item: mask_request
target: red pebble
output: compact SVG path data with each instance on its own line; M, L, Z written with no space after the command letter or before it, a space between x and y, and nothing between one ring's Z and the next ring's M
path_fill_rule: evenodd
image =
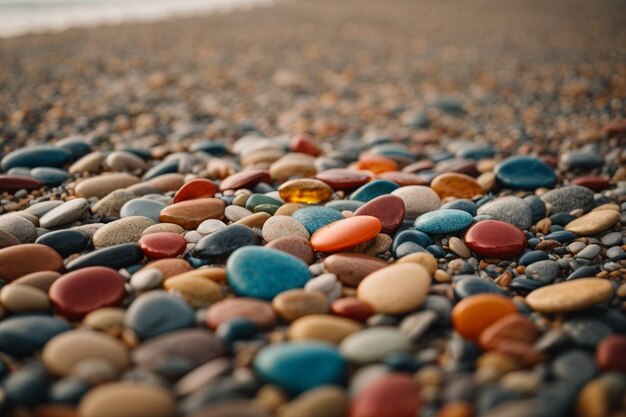
M351 403L350 417L414 417L418 415L418 410L420 406L419 395L419 385L409 374L392 373L377 380L358 393Z
M126 296L124 279L118 272L110 268L98 266L84 268L64 275L54 282L50 288L49 297L57 313L71 320L77 320L82 318L90 312L103 307L115 306L121 303Z
M199 198L209 198L214 196L217 190L217 188L213 182L207 179L194 179L184 184L176 193L174 197L173 203Z
M290 145L290 149L294 152L302 153L317 157L321 152L314 140L310 137L305 135L295 135L291 140Z
M405 215L405 208L404 201L400 198L394 195L382 195L366 203L355 211L355 215L369 215L377 218L381 221L382 225L381 233L392 235L402 223Z
M385 179L394 182L400 186L419 185L428 185L428 182L414 174L406 172L389 171L377 175L377 178L381 179Z
M602 340L597 347L596 352L596 363L599 368L606 371L613 370L626 373L626 336L622 335L611 335Z
M477 254L485 258L506 259L510 259L514 258L523 252L527 245L527 240L526 236L520 229L513 225L502 221L492 220L485 220L472 225L467 231L464 238L466 244L468 248Z
M320 172L316 176L316 178L324 182L335 190L348 190L355 189L363 185L372 180L372 176L369 172L344 169L331 169Z
M224 191L227 190L235 190L243 188L251 188L260 183L271 183L271 178L269 173L267 170L259 169L248 169L229 176L222 181L220 185L220 190Z
M186 242L184 238L178 234L169 232L161 232L157 233L153 233L143 236L138 242L141 249L148 258L153 259L175 258L184 252L186 246Z
M5 192L14 193L22 189L31 190L35 190L44 186L38 179L25 176L4 175L0 175L0 192Z
M359 321L364 322L375 313L371 306L365 301L352 297L348 297L342 298L333 301L330 308L333 314L343 317Z
M571 181L571 184L582 186L590 189L595 192L600 192L609 188L610 184L609 178L604 176L594 175L588 175L586 176L578 177Z

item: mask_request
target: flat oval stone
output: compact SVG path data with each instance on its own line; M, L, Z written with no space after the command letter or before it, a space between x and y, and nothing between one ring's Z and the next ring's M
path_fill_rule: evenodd
M450 209L440 209L423 214L416 219L414 225L415 229L422 232L432 234L446 234L455 232L466 229L472 222L473 218L470 214L462 210Z
M328 312L328 301L325 295L319 292L295 289L283 292L275 297L272 302L272 306L277 313L285 320L290 322L312 314L322 314Z
M224 298L224 293L221 286L209 279L200 276L182 275L169 277L163 284L164 288L169 291L179 295L190 305L194 308L199 308L208 306Z
M14 236L10 233L0 228L0 249L2 249L11 246L19 245L21 242ZM36 234L36 229L35 231L35 236ZM15 216L18 217L20 216Z
M44 185L39 179L23 175L0 175L0 192L7 192L13 194L18 191L24 189L29 191L36 190L40 188Z
M335 386L326 386L311 390L299 396L287 404L280 407L278 412L281 417L345 417L348 411L349 405L348 395L343 388Z
M497 220L500 220L514 225L523 230L529 229L533 224L533 215L532 210L528 204L523 200L517 197L511 196L499 198L482 206L478 210L478 215L488 215Z
M89 244L90 240L89 236L82 232L77 230L65 229L46 233L38 238L35 243L48 246L55 250L61 257L65 258L72 254L81 252L85 250Z
M541 196L541 200L553 206L555 213L563 212L568 213L576 209L583 209L584 213L590 211L594 205L594 193L588 188L575 185L570 185L551 190Z
M266 246L266 247L282 251L298 258L310 265L315 261L315 253L308 240L303 238L292 236L285 236L271 241Z
M216 303L207 310L206 317L206 323L209 328L215 330L221 324L235 318L245 318L250 320L261 328L270 328L274 326L276 322L276 315L270 304L256 299L246 298L229 298Z
M269 300L284 291L297 288L302 288L311 277L307 265L299 259L283 252L268 248L248 246L238 249L229 257L226 268L228 282L233 290L240 296L258 298Z
M121 172L122 171L130 171L141 170L145 169L146 165L145 161L141 158L130 152L126 151L114 151L107 155L105 162L108 167L113 171Z
M108 332L114 329L121 329L123 326L123 321L125 310L121 308L111 307L105 307L93 311L85 316L82 322L84 327L104 332Z
M485 220L477 223L471 226L465 234L464 239L465 243L470 250L481 256L486 258L505 259L510 259L514 258L522 253L526 247L527 243L526 235L518 228L508 223L495 220Z
M125 218L129 217L140 216L149 218L155 223L159 222L159 217L161 212L166 206L165 204L159 201L151 200L144 198L135 198L125 203L119 210L119 217Z
M396 352L405 352L409 350L411 345L408 337L395 327L379 326L367 328L349 336L342 341L340 347L341 354L348 360L355 363L362 364L379 361L389 354Z
M53 271L39 271L21 277L12 283L15 284L30 286L38 288L47 293L49 289L53 282L61 276L61 273Z
M431 188L438 194L441 199L444 199L449 197L470 199L478 195L484 194L484 190L478 183L476 180L468 175L452 172L442 174L434 178L430 185Z
M267 243L282 237L297 237L309 240L310 235L306 228L297 220L289 216L279 216L275 215L268 219L264 224L262 230L263 238Z
M188 230L196 229L202 222L208 219L222 219L224 216L225 204L222 200L215 198L199 198L185 201L168 206L161 211L159 218L161 222L170 223L175 223Z
M186 247L186 241L181 235L174 233L163 232L159 233L154 233L141 237L137 243L147 258L154 259L173 258L177 257L183 253Z
M174 197L174 203L199 198L207 198L214 197L217 190L217 188L211 180L199 178L185 183L176 193Z
M172 417L176 415L176 407L175 400L169 391L157 385L140 383L129 381L121 381L112 383L103 384L91 390L84 396L79 405L78 410L81 417Z
M338 316L349 318L362 322L364 322L375 313L372 307L364 301L353 297L345 297L332 301L331 308L332 313Z
M434 190L426 186L405 186L393 191L392 195L399 197L403 200L404 203L406 216L410 218L414 218L424 213L430 212L437 209L440 205L440 198Z
M348 336L359 331L363 328L362 324L354 320L346 318L322 314L313 314L296 319L290 326L288 330L288 335L289 339L299 341L304 340L328 342L332 344L338 344Z
M596 363L601 370L608 371L615 371L623 373L626 373L626 357L624 353L626 350L626 336L617 334L606 337L602 340L597 347L596 352Z
M51 248L47 246L39 244L23 244L21 245L11 246L0 250L0 278L6 282L10 282L21 277L34 272L45 271L53 271L60 272L63 268L63 260L57 252Z
M85 213L89 210L89 202L83 198L77 198L66 202L50 211L41 217L40 222L40 226L44 228L49 228L66 224L71 223L82 218Z
M178 296L170 295L162 291L152 291L141 295L134 300L127 310L124 319L125 326L131 329L141 339L146 339L176 330L192 327L194 323L194 319L193 310L183 301Z
M393 182L397 184L402 187L404 186L417 185L427 185L428 183L425 179L420 177L415 174L404 172L391 171L389 172L385 172L377 175L377 178L388 180Z
M329 256L324 259L323 264L326 271L336 275L338 280L342 283L349 286L354 287L358 286L363 279L370 274L389 265L382 259L362 254L344 253L338 253Z
M154 224L154 221L146 217L140 216L133 216L120 219L107 224L96 231L92 237L92 241L96 249L127 243L137 242L141 237L143 231Z
M71 320L82 319L86 314L103 307L117 306L126 298L125 281L117 271L109 268L96 266L81 269L64 275L55 281L52 285L49 293L50 299L57 313Z
M34 243L37 237L37 231L35 225L30 221L23 217L16 214L11 213L1 216L0 217L0 230L1 230L11 235L21 243ZM6 240L11 241L11 239L4 238Z
M365 202L369 201L375 198L383 195L390 194L399 187L396 183L388 180L380 179L376 179L362 186L355 191L350 195L350 199Z
M327 201L333 195L333 189L325 183L319 180L313 179L295 179L283 183L278 189L280 197L287 203L296 203L317 204Z
M334 222L341 220L344 218L340 211L331 208L315 206L313 207L308 207L297 210L292 215L293 218L303 225L311 235L322 227Z
M283 343L269 346L261 350L254 359L254 368L261 378L277 386L293 396L321 386L331 384L340 384L344 381L348 365L336 349L326 344L314 343L308 343Z
M394 315L407 313L419 307L423 302L430 288L431 276L427 269L420 265L411 263L405 263L387 266L370 274L362 280L357 289L357 298L366 302L378 313Z
M533 310L545 313L563 313L585 309L599 303L609 301L613 295L613 289L609 280L597 278L581 278L573 280L550 285L534 290L526 297L526 301Z
M45 311L49 309L49 302L47 294L43 291L35 287L12 284L13 285L5 285L0 291L0 304L7 310L15 313L30 312Z
M392 235L402 223L405 215L405 207L404 202L401 198L394 195L384 195L371 200L356 210L354 214L358 216L361 215L368 215L378 218L381 222L382 226L381 233Z
M144 259L144 254L136 243L129 243L111 246L90 252L80 256L67 264L66 269L71 271L91 266L103 266L115 269L120 269L137 263Z
M93 197L102 198L114 191L125 188L140 182L139 177L124 173L114 173L112 174L102 175L85 179L78 183L75 188L75 192L77 196L86 198Z
M260 183L271 183L271 178L269 173L267 170L257 169L248 169L232 175L223 180L220 184L220 191L231 190L235 190L243 188L250 189Z
M414 417L418 415L420 406L419 386L416 380L409 375L398 373L392 373L381 377L368 386L361 390L352 401L350 413L350 417Z
M599 211L593 211L582 216L570 222L565 226L565 230L570 231L581 236L587 236L599 234L609 229L615 225L620 221L620 213L612 210L601 210Z
M514 189L533 190L542 187L551 188L556 184L557 178L552 168L543 162L536 158L528 156L513 156L506 159L496 166L494 170L497 179L501 186Z
M49 341L45 346L42 355L42 360L48 370L52 373L58 376L66 376L70 374L75 366L82 361L88 359L99 359L107 362L111 364L120 371L126 369L129 364L129 356L126 347L117 339L104 333L88 330L73 330L59 334Z
M310 242L312 246L316 251L325 252L333 252L351 248L359 244L364 243L376 237L382 228L382 224L379 219L371 216L354 216L327 225L317 230L311 237Z
M533 343L541 334L539 328L528 318L520 314L509 314L496 321L488 327L481 333L479 341L480 346L485 350L497 350L501 349L506 351L507 347L507 342L514 342Z
M317 173L316 178L324 182L335 190L347 190L354 189L363 185L370 181L372 177L370 174L364 171L359 171L337 168L330 169Z
M148 235L148 234L166 232L171 233L182 234L186 231L180 226L172 223L158 223L148 227L142 233L142 237Z
M11 152L2 158L0 165L4 172L16 167L32 168L43 167L62 167L67 164L72 160L72 155L68 150L61 148L45 145L41 145L18 149Z
M67 171L71 174L94 173L99 173L103 168L103 163L105 159L104 153L96 151L86 154L71 165Z
M149 262L144 268L147 269L155 269L159 271L162 275L164 279L193 270L193 268L190 263L183 259L179 258L167 258Z
M190 415L190 417L230 417L234 416L241 417L272 417L272 414L264 406L262 409L256 401L244 399L234 399L232 400L221 400L215 404L210 404L206 407L202 408Z
M98 215L101 217L122 217L120 211L125 204L130 201L137 198L138 196L125 190L117 190L108 194L93 205L91 209L93 213Z
M246 226L237 224L233 224L214 232L202 238L196 245L193 251L193 255L203 259L216 258L220 258L228 256L237 249L247 246L251 246L258 245L258 241L257 234L250 228Z
M31 175L40 181L46 186L51 187L55 187L60 185L66 181L69 176L68 172L63 169L47 167L39 167L31 170Z
M30 356L44 347L48 341L58 334L70 330L71 326L66 321L53 317L42 315L34 315L30 316L19 316L7 318L0 323L0 351L9 355L19 358Z
M516 313L517 310L512 300L505 296L489 293L485 293L467 297L458 302L452 310L452 320L455 330L465 338L471 340L477 340L483 331L498 320L507 315Z

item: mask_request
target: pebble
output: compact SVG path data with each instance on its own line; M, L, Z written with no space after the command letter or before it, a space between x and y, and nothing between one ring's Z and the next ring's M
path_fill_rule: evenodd
M367 202L375 198L383 195L390 194L394 191L400 188L396 183L388 180L380 179L376 179L361 186L350 195L350 200L354 200L363 202Z
M82 322L84 327L105 332L110 332L121 329L123 325L123 319L125 311L121 308L113 307L105 307L93 311L85 316Z
M176 224L188 230L195 229L204 221L208 219L221 219L224 217L225 205L223 201L215 198L201 198L181 202L165 207L161 212L159 218L160 222Z
M169 232L158 232L142 236L137 243L145 255L150 259L176 258L184 252L186 246L186 242L184 238L178 234Z
M323 314L312 314L298 318L291 323L288 330L288 338L295 341L318 341L327 342L333 344L338 344L347 337L352 334L358 332L363 328L362 324L349 318L339 317Z
M81 417L105 417L113 415L120 417L172 417L176 415L175 399L169 391L156 385L150 385L129 381L124 381L100 385L89 392L81 401L78 408Z
M368 215L378 218L381 222L382 226L381 233L392 235L397 230L402 223L405 215L405 208L404 201L399 197L392 195L384 195L371 200L357 209L354 213L356 216L363 215Z
M465 229L472 223L472 216L468 213L464 211L452 209L441 209L423 214L415 220L414 227L419 231L430 234L445 234L460 231Z
M61 276L61 273L53 271L39 271L41 272L36 272L25 275L19 278L12 282L15 284L30 286L38 288L47 293L49 289L53 282Z
M107 224L96 231L92 237L92 241L96 249L100 249L116 245L127 243L131 243L139 241L144 230L150 226L154 225L154 221L146 217L140 216L132 216L120 219Z
M141 182L139 178L129 174L123 173L114 173L88 178L81 181L75 186L75 192L78 197L88 198L93 197L102 198L114 191L122 189Z
M542 195L541 198L545 203L549 204L553 207L555 212L564 212L568 213L576 209L581 209L585 212L590 211L593 207L594 203L593 192L587 188L575 185L570 185L551 190Z
M308 240L306 239L294 236L285 236L271 241L266 246L273 249L279 250L294 256L300 259L310 266L315 260L315 253Z
M586 259L590 260L594 258L600 253L601 249L599 245L595 244L591 244L586 247L582 250L580 251L576 254L576 258L579 258Z
M370 327L346 337L340 344L340 349L341 353L348 361L359 364L369 363L379 361L389 354L396 352L407 352L410 348L410 341L408 337L398 329L394 327L380 326L376 327Z
M387 263L378 258L362 254L342 253L338 253L329 256L324 259L323 264L325 270L335 275L342 284L353 287L357 287L362 280L370 274L387 266Z
M119 209L119 217L124 218L138 216L147 217L157 224L159 221L160 212L167 206L161 202L147 199L148 198L135 198L128 201Z
M596 363L599 368L603 370L609 370L626 373L626 358L623 354L626 348L626 336L617 334L605 337L598 345L596 351Z
M205 320L208 327L213 330L223 323L235 318L248 318L260 328L271 328L276 322L276 315L270 304L260 300L245 298L228 298L214 304L207 310Z
M311 236L310 241L311 245L316 251L323 252L334 252L352 248L373 239L382 230L382 224L379 219L371 216L354 216L327 225L319 229Z
M19 245L21 242L14 236L8 232L1 228L0 229L0 249L2 249L11 246ZM36 234L36 229L35 232Z
M170 292L179 295L191 306L195 309L208 306L224 298L224 293L221 286L209 279L199 276L188 276L173 276L164 281L163 287Z
M570 281L562 282L548 286L543 287L533 291L526 297L526 301L533 310L544 313L563 313L581 310L592 306L596 304L605 302L611 299L613 295L613 288L608 280L597 278L582 278Z
M412 263L403 263L385 267L369 274L359 283L357 291L357 297L371 305L375 312L394 315L406 313L414 310L422 304L430 288L431 274L427 269L420 265Z
M291 322L305 316L314 315L320 315L328 312L329 308L329 304L326 297L321 293L313 291L307 291L299 289L294 289L282 292L273 299L272 306L279 316L286 321Z
M440 205L440 197L434 190L429 187L423 186L406 186L394 190L391 194L402 199L405 209L405 215L410 218L414 218L437 209Z
M620 247L619 246L615 246L608 249L607 248L606 254L608 258L614 261L621 261L625 259L626 259L626 251Z
M110 246L84 254L66 264L66 270L71 271L91 266L103 266L115 269L129 266L138 263L144 258L144 254L136 243L129 243Z
M258 245L258 239L256 233L248 227L243 225L234 224L220 229L204 237L198 242L193 251L194 256L201 258L219 258L228 256L236 250L244 247Z
M314 206L298 209L292 215L292 217L305 227L309 234L312 234L320 228L336 221L341 220L344 218L339 211L331 208Z
M555 261L549 260L540 260L542 261L535 262L531 264L526 267L525 273L528 277L537 281L544 285L550 284L558 277L560 270L558 265Z
M466 232L464 238L465 243L470 250L479 255L486 258L505 259L511 259L516 257L523 252L527 244L527 239L525 234L518 228L508 223L495 220L486 220L473 224Z
M331 273L324 273L311 279L306 283L305 288L306 291L312 291L319 292L323 294L331 301L336 299L340 297L342 292L342 286L335 275Z
M298 203L315 204L322 203L330 199L333 193L332 188L325 183L315 179L295 179L283 183L278 189L281 198L288 203Z
M0 322L0 351L17 358L27 357L42 349L47 344L49 340L59 334L71 330L70 324L61 319L43 315L25 315L8 318ZM11 287L19 287L16 284Z
M15 313L34 312L47 311L50 306L47 294L39 288L28 286L12 284L4 286L0 291L0 302L5 309Z
M476 341L484 330L501 318L507 315L512 314L517 312L515 305L509 298L498 294L490 294L478 294L464 298L458 303L454 307L452 311L452 320L455 330L463 337L470 340Z
M347 414L349 406L349 398L341 387L333 386L326 386L314 389L300 395L294 400L280 407L277 412L277 417L343 417Z
M227 190L235 190L243 188L247 188L249 189L260 183L268 183L272 181L269 173L267 170L257 169L248 169L232 175L224 179L220 184L220 190L224 191Z
M533 224L533 214L531 209L525 201L517 197L510 196L497 199L482 206L478 210L478 215L488 215L493 217L494 219L506 222L514 225L523 230L529 229Z
M179 297L174 295L170 295L162 291L151 291L136 298L127 310L124 319L124 325L133 331L139 339L146 339L177 330L193 326L194 320L192 309ZM158 321L153 320L154 316L158 317Z
M0 175L0 192L15 193L22 189L27 190L36 190L40 188L44 185L39 179L28 176L22 175Z
M15 214L9 214L0 217L0 230L1 230L11 235L21 243L33 243L37 238L37 231L35 225L27 219ZM4 238L8 242L12 242L15 240L8 238Z
M609 229L620 222L620 215L618 212L611 210L603 210L601 211L593 211L570 222L565 226L565 230L572 232L580 236L587 236L599 234Z
M69 176L67 171L58 168L44 167L39 167L31 170L31 175L38 180L44 185L50 187L56 187L60 185L66 181ZM22 187L32 189L35 187L31 184L30 187Z
M41 167L57 167L61 168L70 162L72 158L72 154L65 149L46 145L38 145L20 149L10 152L3 157L0 161L0 166L4 172L16 167L34 168Z
M543 187L550 188L556 184L557 178L552 168L540 160L536 158L528 156L513 156L506 159L497 165L494 170L498 182L501 186L512 189L533 190Z
M484 190L475 179L467 175L453 172L449 172L440 175L434 178L430 185L430 186L439 196L442 199L450 197L465 199L470 199L480 195L484 194Z
M125 190L117 190L108 194L99 200L92 206L91 211L101 217L121 217L120 211L125 204L130 201L137 198L136 195Z
M608 247L619 245L623 243L624 238L620 232L611 232L613 233L608 233L602 237L601 242L604 245Z
M449 239L448 244L450 250L459 256L464 258L468 258L472 255L470 251L462 240L454 236Z
M420 388L417 382L407 374L397 373L392 373L381 377L362 390L353 398L350 413L350 417L413 417L418 415L420 407Z
M309 240L310 235L307 229L295 218L288 216L275 215L269 218L263 225L262 232L263 238L267 243L282 237L297 237Z
M10 282L31 273L42 271L53 271L60 272L63 268L63 260L57 252L47 246L39 244L23 244L21 245L11 246L0 250L0 278L6 282Z
M175 194L173 202L177 203L188 200L200 198L209 198L214 197L217 190L217 188L213 182L206 179L198 178L185 183Z
M369 304L363 301L353 297L343 297L345 298L340 298L333 301L330 307L332 313L338 316L350 318L362 322L366 322L368 318L375 314L375 312Z
M72 254L81 252L87 249L91 239L83 232L76 230L67 229L65 230L60 230L47 233L38 238L35 243L48 246L55 250L62 258L66 258Z

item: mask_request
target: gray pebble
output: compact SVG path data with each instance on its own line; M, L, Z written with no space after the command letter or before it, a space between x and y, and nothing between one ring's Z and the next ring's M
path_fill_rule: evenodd
M575 254L579 252L585 248L586 247L585 243L581 242L572 242L572 243L568 245L568 250L569 248L570 253Z
M25 208L25 212L36 216L40 218L47 213L53 209L63 204L63 201L59 200L53 200L51 201L46 201L34 204L26 209Z
M623 241L623 237L621 232L611 232L613 233L609 233L602 237L601 242L604 245L608 247L619 245L621 245Z
M590 260L594 258L600 253L601 249L599 245L595 244L590 244L592 245L589 245L584 249L577 253L576 257Z
M308 281L305 286L305 291L317 291L323 293L331 301L336 299L341 296L341 285L338 281L336 275L331 273L324 273Z
M586 212L592 210L594 203L594 195L592 191L585 187L575 185L570 185L549 191L542 195L541 198L544 202L550 204L553 208L553 213L563 212L568 213L576 209L582 209Z
M478 210L478 215L489 215L496 219L513 224L521 229L529 229L533 223L533 215L531 207L523 200L517 197L511 196L501 198L497 199L480 207Z
M563 327L564 332L568 335L569 339L579 346L585 348L594 349L601 340L613 333L610 327L599 320L587 318L575 318L566 321Z
M77 198L66 202L50 211L40 218L40 226L44 228L50 228L63 225L68 224L80 219L89 209L89 202L84 198Z
M608 258L612 260L613 261L619 261L625 259L626 259L626 251L619 246L614 246L610 248L608 248L606 253Z
M130 283L131 287L138 292L146 291L152 289L156 288L160 286L163 280L163 276L161 272L157 269L153 268L146 268L137 272L131 276Z
M413 342L419 340L438 319L437 315L434 311L426 310L412 314L404 318L400 323L400 331L407 335Z
M23 217L13 214L9 214L0 216L0 228L13 236L22 243L33 243L37 238L37 231L35 225L31 222Z
M554 261L550 260L544 260L542 261L536 262L530 265L526 268L525 272L528 277L541 283L545 285L551 283L556 279L559 274L559 268L558 264Z

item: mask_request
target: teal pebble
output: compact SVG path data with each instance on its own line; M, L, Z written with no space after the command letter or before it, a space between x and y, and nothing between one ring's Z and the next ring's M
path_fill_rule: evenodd
M31 355L44 347L46 343L56 335L72 329L68 322L54 317L46 316L33 315L31 316L17 316L8 318L0 323L0 352L19 358Z
M513 156L506 159L496 166L494 170L497 180L502 186L513 189L532 190L542 187L551 188L556 184L557 178L552 168L540 160L536 158L528 156Z
M44 167L39 167L31 170L31 175L41 181L45 185L51 187L55 187L60 185L67 180L69 176L67 171L58 168Z
M430 234L443 234L450 233L466 229L472 222L473 218L470 214L464 211L455 209L440 209L438 210L429 212L422 215L417 218L414 224L415 229Z
M401 188L397 184L391 181L382 179L378 179L365 184L352 193L349 199L360 201L367 202L379 196L389 194L396 189Z
M298 210L292 214L292 217L304 226L311 235L320 228L336 221L341 220L345 217L340 212L332 208L315 206L316 207L309 207Z
M248 246L237 249L228 259L226 267L228 283L237 295L270 300L284 291L303 287L310 278L311 274L306 264L298 258L284 252L269 248Z
M329 384L343 384L348 366L346 362L335 347L320 343L284 343L276 345L271 345L262 350L256 357L254 361L254 368L261 378L279 387L291 395L297 395L305 391Z
M253 194L246 200L245 208L252 211L256 207L261 205L265 205L280 206L284 203L274 198L267 196L263 194Z
M71 161L72 157L71 152L65 149L45 145L43 146L37 146L19 149L9 153L0 162L1 169L5 172L12 168L19 167L31 168L44 167L62 167Z

